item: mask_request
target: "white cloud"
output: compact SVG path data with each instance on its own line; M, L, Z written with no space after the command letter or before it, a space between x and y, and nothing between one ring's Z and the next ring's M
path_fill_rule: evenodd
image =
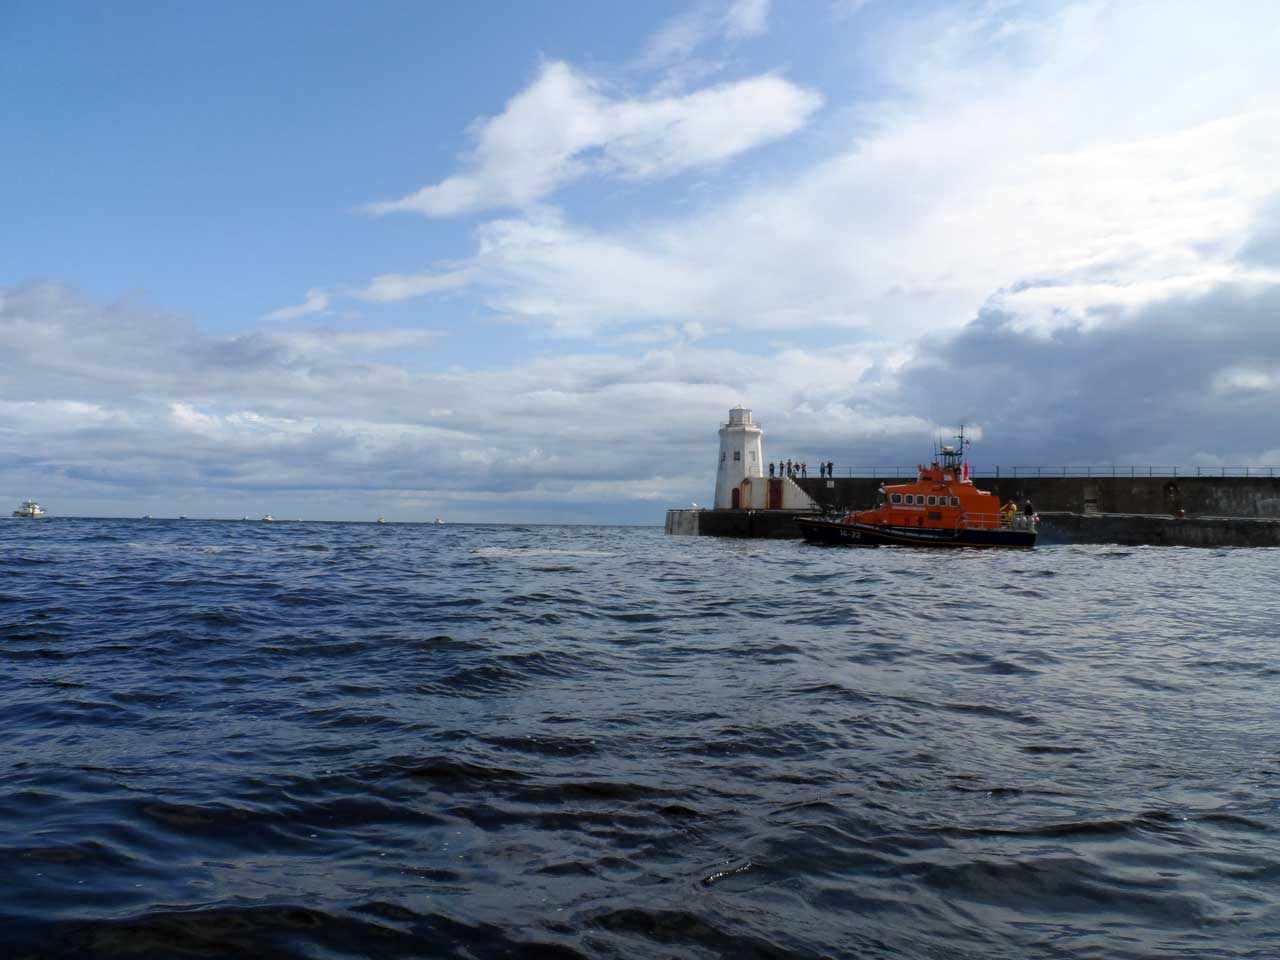
M311 289L306 292L305 300L299 304L278 309L267 314L262 318L267 321L288 321L327 310L330 304L330 298L327 292L321 289Z
M432 274L387 274L374 277L367 286L356 294L360 299L377 302L393 302L465 286L472 277L471 270L455 270Z
M401 199L370 204L366 209L375 214L409 211L432 216L444 216L497 207L528 207L564 184L590 173L634 179L657 178L712 164L799 130L821 103L821 97L778 76L763 75L679 95L639 99L610 98L601 85L561 62L546 64L532 84L509 102L502 114L477 125L477 146L465 170Z
M492 307L547 323L559 332L588 337L637 322L693 322L748 331L826 326L862 327L872 335L907 339L968 323L992 295L1037 280L1055 283L1000 296L1006 309L1027 309L1027 323L1046 333L1063 324L1103 322L1175 293L1190 295L1229 282L1276 283L1275 272L1242 268L1235 255L1275 193L1280 157L1280 59L1273 56L1278 27L1265 6L1240 2L1229 10L1192 4L1088 3L1069 4L1033 20L991 6L981 18L956 10L910 21L885 39L884 68L906 97L876 106L845 149L775 181L693 213L603 230L543 211L485 224L473 266ZM684 158L721 139L707 126L684 131L651 123L658 110L649 104L632 137L615 121L615 167L641 175L664 165L662 143ZM644 141L655 128L664 131L660 145Z
M1222 370L1214 377L1213 385L1215 392L1224 394L1237 393L1268 393L1280 389L1280 366L1265 367L1254 364L1233 365Z

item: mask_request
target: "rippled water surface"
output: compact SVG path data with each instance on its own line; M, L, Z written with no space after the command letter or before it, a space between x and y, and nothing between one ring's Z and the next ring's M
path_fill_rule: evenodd
M1280 673L1276 588L1280 552L1051 546L1028 554L824 549L786 542L669 538L653 529L64 520L0 522L0 940L8 955L87 957L774 957L1079 958L1280 956Z

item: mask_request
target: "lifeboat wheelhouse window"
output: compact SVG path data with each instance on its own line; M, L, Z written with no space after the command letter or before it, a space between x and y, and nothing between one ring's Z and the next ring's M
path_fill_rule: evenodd
M927 504L931 506L936 506L938 497L934 496L928 496L927 500Z
M958 497L950 497L950 505L953 507L960 507L960 501Z
M891 501L894 503L901 503L903 498L901 494L893 493L895 494L891 494Z

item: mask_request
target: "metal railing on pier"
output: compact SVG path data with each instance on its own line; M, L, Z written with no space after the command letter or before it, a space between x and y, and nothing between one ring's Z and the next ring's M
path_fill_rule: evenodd
M992 467L970 466L970 476L983 478L1072 477L1082 478L1137 477L1185 478L1191 477L1280 477L1280 466L1169 466L1137 465L1049 466L996 466ZM834 477L882 479L916 478L918 467L843 467L835 466Z

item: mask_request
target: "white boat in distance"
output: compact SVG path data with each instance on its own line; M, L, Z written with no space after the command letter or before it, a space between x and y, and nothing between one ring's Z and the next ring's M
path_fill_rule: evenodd
M19 518L37 519L47 516L47 511L43 508L34 500L29 499L24 501L18 509L13 512L12 517Z
M262 522L274 522L274 517L268 513L262 517Z
M438 517L433 520L433 525L444 525L444 521Z
M381 517L377 517L376 523L381 524L385 524L386 522L385 518Z

